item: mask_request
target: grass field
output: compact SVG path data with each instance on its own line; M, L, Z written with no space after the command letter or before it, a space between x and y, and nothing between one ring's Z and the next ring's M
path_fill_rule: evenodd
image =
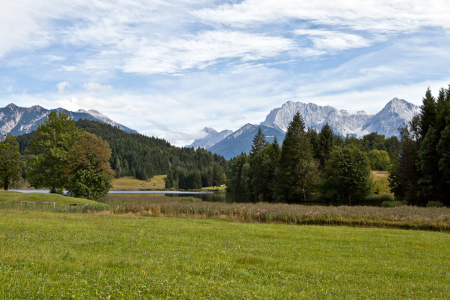
M222 191L226 189L226 185L222 185L219 187L203 187L202 190L207 191Z
M0 202L4 202L9 203L15 201L19 201L42 202L55 202L61 205L65 205L73 203L94 204L98 204L98 202L90 200L78 198L66 197L58 194L42 193L25 193L9 191L0 190Z
M292 226L280 224L253 224L201 219L159 218L107 215L41 213L0 210L0 299L402 299L447 299L450 295L450 239L449 233L400 230L319 226Z
M122 177L118 179L114 179L112 184L113 186L112 190L158 190L165 189L165 183L164 179L168 176L166 175L156 175L147 181L137 179L130 176Z

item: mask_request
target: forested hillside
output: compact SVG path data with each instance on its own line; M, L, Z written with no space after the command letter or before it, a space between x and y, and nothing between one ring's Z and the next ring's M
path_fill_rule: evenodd
M170 177L175 180L170 187L193 188L191 181L183 178L192 178L199 175L203 186L212 182L214 168L222 172L221 177L228 171L229 162L221 156L216 154L212 154L203 149L181 148L173 146L165 140L134 133L127 133L116 127L98 122L86 120L80 120L75 122L76 127L100 137L108 142L112 151L112 155L110 161L112 169L116 172L116 177L131 176L144 180L156 175L162 175L170 173ZM29 148L29 141L36 134L32 131L31 133L15 137L20 147L21 154L26 154L25 150ZM183 179L183 183L178 184L179 176Z

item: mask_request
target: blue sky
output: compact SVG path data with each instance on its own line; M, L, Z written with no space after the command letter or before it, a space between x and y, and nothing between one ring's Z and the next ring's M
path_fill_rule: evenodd
M114 120L147 135L165 138L177 145L185 145L203 135L199 132L205 127L236 130L246 123L260 123L271 110L290 100L331 106L353 112L364 110L369 113L377 113L392 98L397 97L419 105L426 89L430 87L435 92L450 83L450 3L441 0L375 1L352 1L246 0L242 1L146 0L86 1L23 0L19 1L2 1L0 8L0 107L13 103L22 106L40 105L46 108L96 109Z

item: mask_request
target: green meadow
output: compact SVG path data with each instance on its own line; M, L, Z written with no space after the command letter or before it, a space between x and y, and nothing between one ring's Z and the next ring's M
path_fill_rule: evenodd
M450 234L443 232L338 226L307 226L280 224L242 223L215 219L151 217L97 214L75 214L0 210L0 299L436 299L450 298Z

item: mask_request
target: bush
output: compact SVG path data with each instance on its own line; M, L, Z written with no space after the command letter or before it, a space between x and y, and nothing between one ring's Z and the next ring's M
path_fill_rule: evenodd
M382 195L372 195L365 198L364 201L371 202L380 202L391 201L395 201L395 198L391 195L386 194Z
M401 206L407 204L403 201L384 201L381 206L384 207L394 207Z
M444 207L443 203L439 201L429 201L426 206L427 207Z

